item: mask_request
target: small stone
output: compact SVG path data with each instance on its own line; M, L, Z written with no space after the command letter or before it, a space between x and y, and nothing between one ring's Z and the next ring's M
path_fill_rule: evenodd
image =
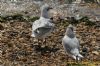
M4 28L0 23L0 30L3 30Z
M95 51L92 51L93 54L98 55L99 55L99 52Z
M82 51L83 52L87 52L89 50L87 48L83 48Z
M0 49L0 58L2 55L2 51Z

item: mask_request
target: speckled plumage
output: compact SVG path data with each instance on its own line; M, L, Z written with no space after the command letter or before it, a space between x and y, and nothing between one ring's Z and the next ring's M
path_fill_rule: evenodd
M50 6L46 4L42 6L41 9L41 14L40 19L39 19L34 22L33 21L32 30L32 35L30 36L37 38L42 38L47 36L52 32L54 28L54 24L52 23L53 21L49 18L48 13L50 7L48 7Z
M62 43L65 50L68 54L76 60L76 59L80 60L79 59L83 57L79 52L79 41L76 37L73 31L73 26L71 25L70 24L67 28L65 35L62 40ZM76 58L77 56L78 58ZM72 35L74 36L71 36Z

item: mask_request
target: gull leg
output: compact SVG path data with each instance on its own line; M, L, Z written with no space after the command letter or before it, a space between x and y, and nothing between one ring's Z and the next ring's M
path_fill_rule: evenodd
M43 39L43 45L44 43L46 47L46 38Z
M36 45L40 45L41 39L37 38L35 38L35 41Z
M76 63L78 63L78 56L76 56Z
M39 39L35 38L33 39L35 40L33 40L35 44L39 44Z
M79 58L79 56L76 56L76 62L79 66L80 65Z
M37 39L38 45L40 44L39 41L41 40Z

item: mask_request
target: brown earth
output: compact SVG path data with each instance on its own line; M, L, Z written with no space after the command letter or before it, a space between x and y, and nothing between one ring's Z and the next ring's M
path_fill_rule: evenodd
M65 31L68 24L69 23L62 21L64 22L56 22L56 28L52 34L51 36L47 37L46 41L46 45L41 39L39 42L34 38L31 37L31 30L32 24L28 22L8 22L0 23L0 66L71 66L66 62L75 62L75 60L74 60L68 56L66 54L62 46L61 41ZM80 23L76 25L76 36L79 38L80 42L81 54L85 55L84 56L84 59L83 57L82 62L94 62L98 66L100 65L100 49L100 25L98 21L98 25L92 26L91 27L84 24L85 23ZM95 62L99 62L99 63L97 63Z

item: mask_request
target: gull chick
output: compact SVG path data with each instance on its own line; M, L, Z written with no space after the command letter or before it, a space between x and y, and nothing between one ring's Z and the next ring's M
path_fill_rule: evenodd
M84 57L79 53L79 49L80 45L79 47L79 41L76 37L74 31L74 27L70 24L67 28L65 35L62 40L62 43L65 50L68 54L70 56L76 60L80 60L80 58Z
M38 39L43 38L47 36L52 32L54 28L54 24L51 22L53 22L49 17L48 11L51 9L53 9L47 4L43 5L40 9L41 9L41 15L39 19L34 22L33 21L32 30L32 35L31 36L36 38L40 38Z

